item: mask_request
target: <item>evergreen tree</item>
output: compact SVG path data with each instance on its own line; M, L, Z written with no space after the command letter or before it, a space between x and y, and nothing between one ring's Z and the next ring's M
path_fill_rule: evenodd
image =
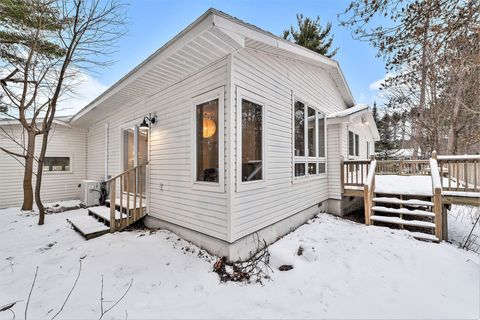
M303 14L297 14L297 18L298 30L295 30L291 25L290 29L284 31L283 38L314 51L327 57L332 58L338 52L339 48L331 49L333 42L333 36L330 35L332 25L329 21L324 28L321 25L319 16L314 20L308 17L304 18Z

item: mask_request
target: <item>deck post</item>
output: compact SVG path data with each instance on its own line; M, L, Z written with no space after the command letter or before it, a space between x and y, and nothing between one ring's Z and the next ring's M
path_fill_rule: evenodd
M371 202L370 201L370 196L369 187L366 183L364 186L364 205L365 223L366 225L370 225L370 212L371 210L370 206Z
M443 237L443 228L442 224L443 212L442 195L442 191L441 188L435 188L434 191L434 202L435 224L435 234L439 241L442 241Z
M344 162L344 158L342 154L340 157L340 170L341 188L341 193L342 195L345 191L345 186L344 182L345 176Z
M114 233L116 228L115 211L116 207L115 198L116 180L115 179L110 182L110 232L113 233Z

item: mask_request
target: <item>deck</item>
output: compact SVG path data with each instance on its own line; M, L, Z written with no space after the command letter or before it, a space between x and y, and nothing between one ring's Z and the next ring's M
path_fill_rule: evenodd
M425 240L434 240L439 241L445 238L447 233L445 220L447 206L453 204L480 206L480 156L437 156L434 151L430 160L377 160L373 157L368 160L351 160L341 161L341 185L343 197L363 197L366 224L396 225L402 229L411 229L413 235Z

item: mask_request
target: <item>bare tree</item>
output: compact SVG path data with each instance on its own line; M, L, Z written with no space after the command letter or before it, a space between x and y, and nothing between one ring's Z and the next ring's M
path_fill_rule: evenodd
M5 95L3 105L9 108L8 117L21 123L28 136L26 146L21 153L3 150L11 155L25 160L24 183L24 200L23 209L32 209L32 177L35 159L37 163L35 189L35 201L39 211L39 224L43 224L45 211L41 198L41 192L43 165L48 145L49 137L61 97L74 92L79 72L88 72L94 67L103 67L112 63L104 58L113 52L114 44L125 32L125 22L124 5L116 0L20 0L23 6L18 9L11 0L0 0L0 9L14 17L20 16L13 31L28 30L21 39L16 39L12 46L8 44L8 38L2 39L1 29L11 30L8 18L0 27L0 56L7 70L11 70L0 82ZM35 157L35 138L41 134L42 139L38 157ZM35 8L23 15L22 10L31 6Z

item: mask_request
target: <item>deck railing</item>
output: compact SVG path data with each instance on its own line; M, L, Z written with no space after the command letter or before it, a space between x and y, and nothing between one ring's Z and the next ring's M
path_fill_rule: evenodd
M441 178L438 166L437 159L437 155L435 151L432 153L432 157L429 161L429 163L431 170L432 192L433 212L435 215L435 235L439 240L443 240L443 214L442 193Z
M441 182L442 188L444 191L467 192L480 192L480 155L467 155L463 156L437 156L440 175L442 177Z
M428 160L377 160L376 174L381 175L430 175L430 168Z
M341 159L341 166L340 166L342 181L341 179L341 183L342 193L346 187L356 187L362 189L365 183L368 173L371 161L372 160L343 160L343 156Z
M144 179L148 163L144 163L127 170L118 175L111 178L106 181L109 185L110 199L110 232L120 231L145 215L144 205L145 197ZM117 185L119 186L118 199L117 198ZM116 210L117 206L120 207L118 211ZM117 214L119 211L119 217Z
M373 202L375 187L375 173L376 169L377 161L372 158L369 169L367 177L363 188L364 192L364 208L365 220L365 224L370 225L370 219L372 212Z

